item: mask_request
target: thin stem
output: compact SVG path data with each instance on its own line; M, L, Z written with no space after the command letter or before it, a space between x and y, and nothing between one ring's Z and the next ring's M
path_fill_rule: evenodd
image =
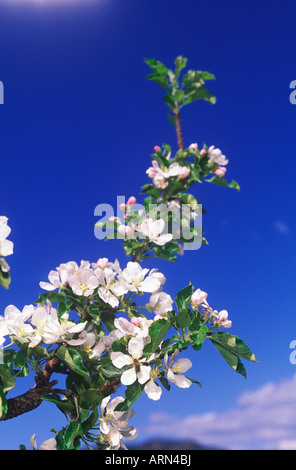
M178 107L172 110L172 111L175 117L176 130L178 146L178 149L184 149L184 145L182 132L181 127L181 121Z

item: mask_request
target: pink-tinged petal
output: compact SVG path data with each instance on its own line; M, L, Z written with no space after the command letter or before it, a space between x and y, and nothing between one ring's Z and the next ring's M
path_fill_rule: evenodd
M114 326L122 332L122 333L127 334L133 334L135 329L133 324L129 321L126 319L122 317L121 317L114 319Z

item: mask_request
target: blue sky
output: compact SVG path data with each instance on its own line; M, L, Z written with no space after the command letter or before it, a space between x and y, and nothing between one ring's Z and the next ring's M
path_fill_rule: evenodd
M8 259L13 273L10 291L1 290L0 301L1 312L9 303L21 308L37 299L40 291L39 281L47 279L48 272L62 262L103 257L126 261L120 243L98 241L94 235L94 208L102 202L115 205L117 195L138 196L140 188L147 180L145 173L155 144L168 143L177 148L174 128L168 123L161 88L145 79L149 70L143 59L151 56L170 65L179 53L188 58L188 67L213 72L217 79L208 86L217 97L216 106L198 102L183 111L183 132L185 145L195 142L220 147L229 160L227 178L239 181L242 191L229 190L204 183L193 190L207 211L203 221L209 246L187 253L175 263L160 261L146 263L148 267L157 266L167 277L165 290L173 296L190 281L209 294L209 303L219 309L226 308L233 323L232 332L246 341L259 360L259 364L247 364L247 381L232 371L210 344L195 354L188 353L194 364L190 375L203 383L202 390L193 386L188 390L174 389L156 404L142 397L133 408L137 411L132 423L139 429L139 442L152 436L181 438L191 436L192 422L196 423L196 438L206 444L215 442L225 448L292 448L296 442L296 428L292 410L295 405L295 366L289 362L289 343L296 338L295 285L295 141L296 107L289 102L289 83L296 78L294 18L296 11L295 2L234 1L152 0L90 0L86 2L35 3L29 0L0 1L0 80L4 83L5 103L0 108L1 162L1 213L9 218L16 253ZM44 404L39 409L14 421L1 423L0 449L16 449L20 443L27 444L35 431L39 442L51 436L50 429L64 425L63 415L50 404ZM19 390L26 391L32 379L20 379Z

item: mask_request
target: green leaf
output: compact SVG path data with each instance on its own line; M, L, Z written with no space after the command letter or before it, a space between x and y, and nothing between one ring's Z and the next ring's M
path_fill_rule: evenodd
M6 393L10 390L16 386L16 382L15 378L11 373L7 365L5 364L1 365L0 366L0 379L2 383L2 387L5 394Z
M183 329L188 327L192 322L192 314L191 310L187 307L185 307L181 309L175 318L176 323L177 327Z
M7 405L7 401L5 395L5 394L1 385L0 386L0 420L4 418L7 412L8 407Z
M190 337L192 340L192 345L193 349L197 351L201 349L203 343L207 336L207 334L209 330L207 326L205 325L201 325L198 332L191 335Z
M193 90L188 91L188 93L185 93L185 97L187 97L183 103L184 106L193 102L201 99L210 102L211 104L215 104L216 100L215 96L211 94L209 90L208 90L204 87L200 87Z
M151 67L153 71L159 74L166 75L168 71L167 67L161 62L159 61L158 60L145 58L144 61L145 61L147 65Z
M231 367L234 370L242 375L246 378L246 372L244 367L240 360L240 357L246 360L253 362L257 362L255 357L246 344L246 343L236 336L225 332L218 332L213 334L209 337L212 343Z
M149 356L154 352L156 351L160 344L163 340L170 329L171 327L171 321L167 319L160 319L153 322L149 329L149 335L151 339L150 343L146 344L145 348L144 346L143 354L148 357Z
M8 289L11 282L10 272L3 272L0 264L0 286L7 290ZM3 260L2 258L2 262L6 262Z
M115 409L117 411L127 411L132 405L141 395L144 389L145 385L145 384L140 385L138 381L136 381L130 386L128 386L124 394L125 398L124 402L119 403Z
M169 122L175 127L176 126L175 117L169 113L168 113L167 117L168 117Z
M77 422L73 421L71 421L69 425L67 427L64 432L64 450L71 450L75 449L75 450L79 449L80 445L80 437L83 436L83 429L81 424Z
M183 80L183 85L186 86L198 83L203 84L204 81L209 80L214 80L215 78L216 77L212 74L208 72L198 71L193 70L188 70L185 75L184 73Z
M83 364L82 358L80 352L76 349L72 348L68 348L64 346L60 346L56 352L57 357L59 357L71 370L77 374L87 378L89 378L89 372Z
M46 292L41 294L40 294L39 298L33 303L43 305L46 304L47 300L50 300L50 302L61 302L65 300L63 296L55 292Z
M161 86L162 88L166 90L168 87L169 89L169 84L168 80L165 75L163 75L158 73L154 73L146 76L147 79L155 82Z
M187 63L187 58L183 57L181 55L176 58L174 64L175 62L176 70L176 77L178 78L180 73L182 69L186 67Z
M178 310L179 311L189 306L191 299L192 293L193 295L193 290L194 288L192 284L189 284L189 285L178 292L176 297L175 300Z
M63 401L57 393L53 393L51 394L46 394L41 397L43 399L42 400L50 402L58 406L59 409L63 412L68 412L76 409L75 408L75 407L69 400L65 399Z
M101 402L103 398L102 394L99 390L94 388L91 388L86 390L80 394L80 405L84 407L84 408L98 406Z
M204 181L221 186L235 189L239 191L240 189L240 184L233 180L232 179L231 183L228 183L225 178L216 176L213 177L207 180Z
M16 375L18 377L24 377L28 375L29 374L28 355L28 350L27 345L23 345L23 349L17 351L15 355L14 356L14 364L16 368L20 368L20 372L19 370Z

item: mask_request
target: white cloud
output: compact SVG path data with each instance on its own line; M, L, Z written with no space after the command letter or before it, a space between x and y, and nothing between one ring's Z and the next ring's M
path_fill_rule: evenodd
M273 225L274 229L279 233L285 235L290 235L291 233L291 229L288 224L280 220L276 220Z
M268 383L255 391L246 392L240 396L234 408L221 412L213 412L182 417L162 413L150 415L148 424L143 427L142 432L151 436L176 439L193 439L202 444L216 448L233 449L266 449L285 450L296 449L296 373L292 378L276 383Z

